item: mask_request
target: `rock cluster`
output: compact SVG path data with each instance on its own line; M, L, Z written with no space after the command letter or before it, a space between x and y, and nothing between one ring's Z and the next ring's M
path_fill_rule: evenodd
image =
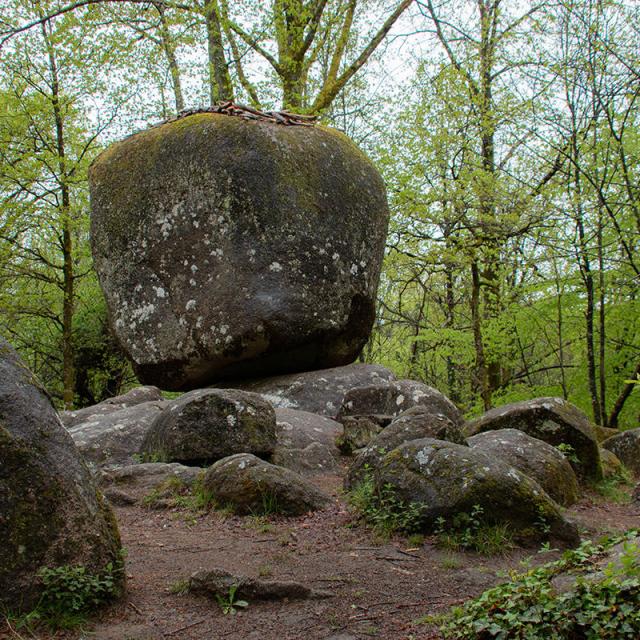
M319 474L345 471L345 488L385 492L394 507L413 511L419 529L428 532L462 514L481 513L487 525L506 525L522 538L551 538L569 546L578 543L578 532L561 509L577 500L580 480L599 480L603 474L597 435L584 413L560 398L541 398L496 408L466 424L459 409L445 395L421 382L396 379L392 372L378 365L352 364L370 334L388 217L383 181L369 160L343 135L319 126L281 127L265 118L243 119L209 111L181 117L114 144L91 165L92 249L114 331L141 381L186 394L167 401L156 386L144 386L90 408L61 414L66 431L47 397L7 344L0 342L0 606L14 608L30 607L39 599L37 572L40 567L80 564L97 573L119 558L120 544L114 518L77 450L89 463L112 503L126 508L147 493L178 485L239 514L299 515L328 507L332 498L318 488ZM233 583L249 598L315 597L304 585L261 581L216 569L192 575L190 590L224 597ZM604 441L608 467L618 458L638 473L640 430L633 430Z
M425 532L433 529L436 522L479 507L486 515L487 522L508 524L519 536L543 538L549 534L564 545L577 542L576 528L563 517L560 505L570 505L579 495L579 482L568 458L575 462L574 448L558 447L558 426L550 420L540 428L541 407L563 407L563 433L575 443L580 442L572 429L587 439L588 421L576 408L555 399L537 399L518 405L513 422L504 421L511 406L465 425L458 410L444 395L420 383L394 380L393 375L379 366L353 365L342 368L306 373L246 384L252 391L227 388L192 391L173 401L166 401L147 429L141 445L129 457L165 461L120 467L114 460L103 462L104 481L118 491L108 494L121 503L129 499L117 492L124 488L128 496L163 485L171 476L185 477L184 487L196 482L218 504L230 506L240 514L275 511L290 516L324 508L330 498L314 485L314 474L339 471L344 460L335 444L351 439L349 467L345 475L345 487L352 491L365 481L392 488L399 504L418 504ZM578 466L584 477L593 477L596 472L584 459ZM83 424L69 427L82 449ZM315 408L319 413L288 408L287 404ZM176 463L211 466L195 471ZM131 413L152 403L146 402L128 408ZM314 406L311 399L317 389L319 395L325 394ZM464 432L480 431L465 441ZM321 414L332 412L336 420ZM274 411L271 401L280 406Z

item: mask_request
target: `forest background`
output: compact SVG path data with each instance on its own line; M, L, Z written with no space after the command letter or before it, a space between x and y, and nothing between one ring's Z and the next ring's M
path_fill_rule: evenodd
M94 157L112 141L180 112L228 99L262 108L318 114L322 122L346 131L375 161L387 184L392 215L374 332L361 358L391 367L399 376L421 380L446 393L470 416L507 402L543 395L562 396L584 409L598 425L638 427L640 407L640 302L638 298L640 269L640 5L634 0L91 0L4 0L0 15L0 333L13 343L60 407L85 407L122 391L137 381L108 331L105 303L90 259L87 169Z

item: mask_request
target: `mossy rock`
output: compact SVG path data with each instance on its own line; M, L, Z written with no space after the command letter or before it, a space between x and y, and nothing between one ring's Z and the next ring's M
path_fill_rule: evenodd
M148 459L202 466L236 453L250 453L269 458L276 446L276 418L274 408L258 394L236 390L208 389L189 392L170 402L154 420L146 433L140 449L142 456Z
M603 474L600 459L598 442L592 425L586 415L575 406L561 398L553 397L544 397L500 406L489 411L466 425L465 433L468 437L486 431L504 429L516 429L556 447L560 445L569 445L572 450L570 462L580 480L597 481L603 478Z
M603 442L602 447L616 455L623 464L636 475L640 475L640 428L621 432L609 438Z
M444 415L433 414L427 407L416 406L403 412L369 442L364 449L360 451L349 468L344 484L346 489L350 489L363 480L368 470L378 466L386 454L403 444L415 440L425 438L433 438L439 440L444 440L464 445L466 444L460 428Z
M377 486L390 485L399 503L420 505L424 531L433 531L438 525L439 517L449 522L459 513L470 514L476 505L482 508L486 525L507 524L515 535L536 539L550 538L564 545L576 545L579 539L576 527L564 518L559 507L535 481L516 469L472 448L440 440L424 438L405 443L385 455L371 473Z
M212 497L216 503L230 507L239 515L256 514L270 515L276 513L289 516L295 516L323 508L329 501L329 497L300 475L288 469L271 464L250 454L237 454L218 461L207 470L203 480L203 487Z
M543 489L557 502L563 506L569 506L577 501L579 494L579 487L576 475L568 460L559 450L543 441L532 437L517 429L504 429L480 433L468 439L469 446L517 469L538 482Z
M345 135L325 127L292 127L203 112L146 130L111 146L95 160L90 170L92 248L97 272L106 297L112 327L141 381L172 390L195 389L221 379L275 374L343 365L353 361L368 339L375 313L375 300L389 215L383 181L372 163Z
M37 603L43 589L37 575L42 567L54 568L66 565L83 565L89 573L101 574L109 563L119 565L121 546L114 514L97 489L69 434L65 431L47 395L8 344L0 340L0 541L0 606L11 611L27 611ZM116 575L117 591L124 587L124 572Z

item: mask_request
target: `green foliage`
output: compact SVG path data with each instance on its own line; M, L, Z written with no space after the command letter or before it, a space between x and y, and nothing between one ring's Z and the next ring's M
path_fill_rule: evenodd
M410 533L421 531L425 506L417 503L408 503L398 498L392 484L377 486L370 472L366 470L363 480L349 493L348 498L350 503L360 518L373 528L374 532L384 538L388 538L395 532Z
M163 462L167 461L163 459L163 456L158 453L154 453L144 452L146 453L133 454L134 461L140 464L145 463L153 463Z
M565 443L561 443L555 447L568 461L576 464L580 463L579 459L576 454L575 450L571 444Z
M280 508L277 495L273 492L269 491L263 491L261 494L261 503L259 507L252 510L251 515L258 517L273 515L280 512Z
M189 580L185 579L180 579L170 585L169 588L170 593L177 595L185 595L189 590Z
M230 614L235 615L237 608L245 608L249 606L248 601L236 599L236 593L239 585L232 585L229 589L229 591L226 597L216 595L216 599L224 615Z
M23 628L31 630L41 624L45 625L54 630L63 629L71 629L82 625L95 610L119 596L118 584L124 570L124 565L121 559L116 563L108 563L100 574L91 573L82 565L66 565L54 568L44 567L38 571L38 577L43 586L42 594L36 607L28 613L18 616L6 616L18 630Z
M630 539L638 534L634 530L623 537L612 538L597 544L587 540L578 549L566 552L560 560L530 570L523 574L511 573L511 581L497 586L441 617L431 617L424 620L439 623L444 638L455 640L565 640L636 639L640 633L640 547ZM607 566L600 576L586 578L585 573L604 552L622 542L624 549L618 562ZM568 571L575 579L574 587L559 594L551 582L553 578Z
M489 556L504 553L513 547L512 535L508 525L504 524L488 524L483 521L484 511L482 507L476 504L472 508L470 513L457 513L448 524L443 517L437 519L435 532L439 546L454 551L472 551Z
M605 478L591 485L594 491L607 500L621 504L625 504L631 501L631 497L629 489L634 486L634 481L633 474L622 464L614 475Z
M150 508L156 508L164 506L185 509L197 513L201 513L207 511L213 503L213 497L211 492L205 488L203 474L201 474L189 488L179 477L175 476L169 478L155 488L143 498L143 503Z

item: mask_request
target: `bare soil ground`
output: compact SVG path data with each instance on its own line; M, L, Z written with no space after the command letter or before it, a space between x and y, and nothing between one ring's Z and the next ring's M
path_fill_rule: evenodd
M396 537L386 542L377 542L367 528L356 523L340 491L341 477L325 476L315 480L334 497L331 507L321 512L297 518L264 518L229 516L213 511L198 516L185 509L153 510L138 505L116 509L124 546L127 550L128 592L124 600L109 608L80 631L30 634L0 628L0 638L31 638L69 640L209 640L226 639L269 640L348 640L372 638L400 640L423 640L440 638L436 629L416 621L424 615L443 611L504 580L501 574L531 555L533 564L553 560L554 553L537 553L537 549L515 549L502 556L487 558L475 554L452 552L437 548L435 539L428 538L418 546L410 547L406 538ZM224 615L218 604L206 598L172 593L176 585L198 569L215 567L267 579L295 580L313 588L331 593L331 597L304 601L253 603L235 615ZM602 498L590 493L568 512L579 522L585 538L640 526L638 507L603 502Z

